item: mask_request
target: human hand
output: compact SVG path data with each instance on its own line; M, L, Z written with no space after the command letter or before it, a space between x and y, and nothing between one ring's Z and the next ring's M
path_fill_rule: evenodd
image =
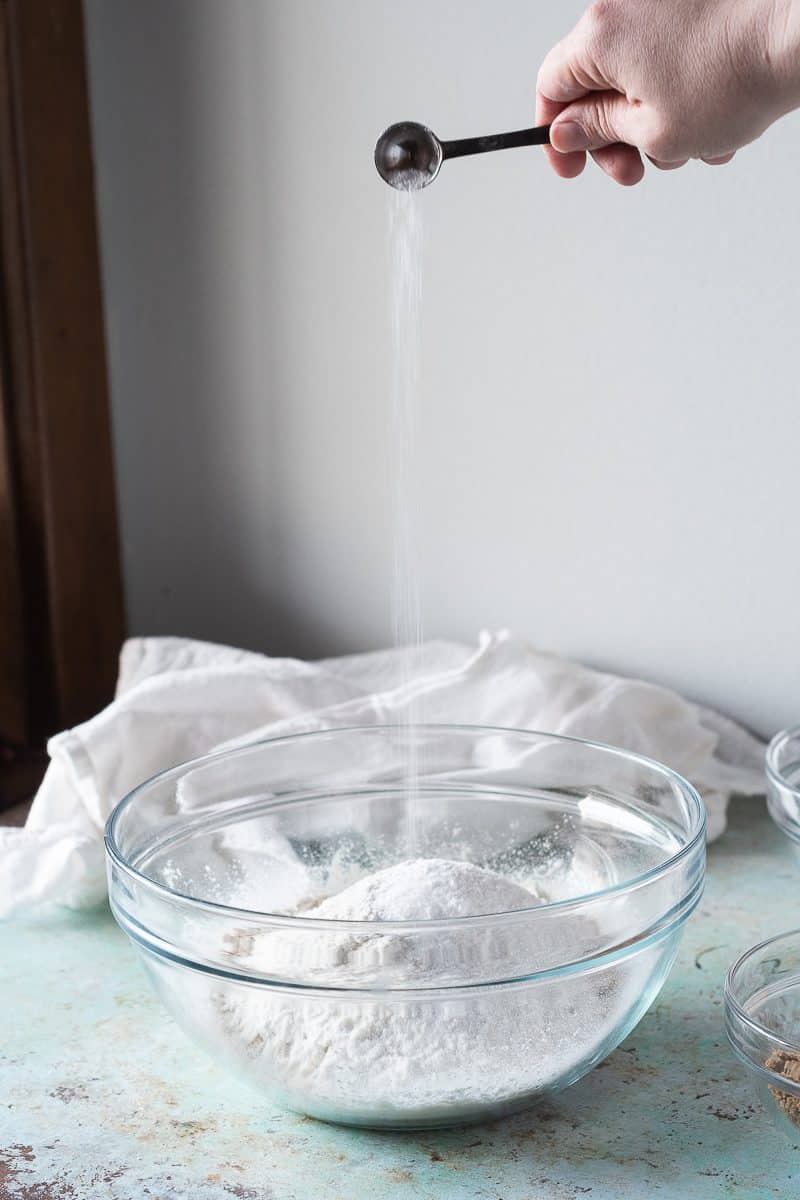
M715 166L729 161L738 149L757 138L779 117L800 104L800 0L633 0L596 0L569 35L549 52L539 72L537 83L537 124L552 123L548 157L558 176L572 179L584 169L587 150L607 174L623 185L637 184L644 174L643 153L660 169L673 169L696 157Z

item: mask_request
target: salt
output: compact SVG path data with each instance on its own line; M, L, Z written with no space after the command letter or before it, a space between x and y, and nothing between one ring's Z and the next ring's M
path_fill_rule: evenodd
M416 812L418 800L419 761L411 727L420 717L410 683L421 667L422 628L418 552L418 485L415 456L419 399L419 369L421 334L422 240L421 214L417 198L410 191L392 191L389 197L389 237L391 257L391 319L392 369L391 384L394 570L393 574L392 609L394 644L405 651L401 658L401 687L408 692L408 703L404 711L401 752L404 757L404 782L407 795L408 843L413 849L417 844Z

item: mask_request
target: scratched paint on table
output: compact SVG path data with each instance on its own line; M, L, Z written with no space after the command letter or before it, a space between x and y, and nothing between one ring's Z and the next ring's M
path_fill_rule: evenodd
M711 851L707 894L687 930L677 964L657 1002L619 1050L556 1101L504 1122L425 1134L372 1133L332 1127L271 1107L212 1063L176 1029L151 993L133 952L106 912L46 925L0 925L0 973L4 1011L0 1063L0 1200L231 1200L579 1200L650 1200L767 1200L800 1194L800 1151L771 1126L723 1039L722 980L728 964L749 944L798 922L784 906L796 888L797 872L781 838L756 803L735 805L731 831Z

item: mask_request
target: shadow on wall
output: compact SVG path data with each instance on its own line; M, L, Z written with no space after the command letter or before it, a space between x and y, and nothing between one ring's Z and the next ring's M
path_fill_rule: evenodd
M281 533L282 445L278 397L284 385L285 358L275 298L268 295L273 255L281 253L273 188L268 187L265 116L276 109L263 47L269 46L267 6L221 6L207 0L164 4L159 0L87 0L86 17L118 482L130 632L180 634L313 658L331 650L324 632L303 627L286 600L287 547ZM255 223L265 231L260 243L245 234Z

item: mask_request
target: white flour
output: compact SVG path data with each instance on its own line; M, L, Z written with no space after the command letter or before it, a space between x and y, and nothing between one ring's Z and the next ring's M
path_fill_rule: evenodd
M227 1053L239 1058L249 1074L281 1091L291 1104L319 1115L377 1122L425 1120L470 1113L487 1104L507 1104L554 1083L580 1063L588 1043L597 1046L615 988L601 972L591 979L548 980L535 984L429 991L294 993L253 985L228 985L214 995L212 1016ZM373 873L319 902L297 906L304 917L374 921L431 920L509 911L537 905L545 897L503 877L469 863L417 858ZM460 968L509 953L507 935L479 924L461 944L451 930L424 935L405 931L336 933L322 964L329 970L332 959L345 971L390 966L395 980L404 968L419 989L428 970L439 970L450 954L467 959ZM285 953L285 932L249 936L233 953L250 969L269 971Z
M428 858L409 860L365 876L342 891L322 901L306 914L328 919L391 921L437 920L501 912L528 907L541 901L541 896L499 875L468 862Z

